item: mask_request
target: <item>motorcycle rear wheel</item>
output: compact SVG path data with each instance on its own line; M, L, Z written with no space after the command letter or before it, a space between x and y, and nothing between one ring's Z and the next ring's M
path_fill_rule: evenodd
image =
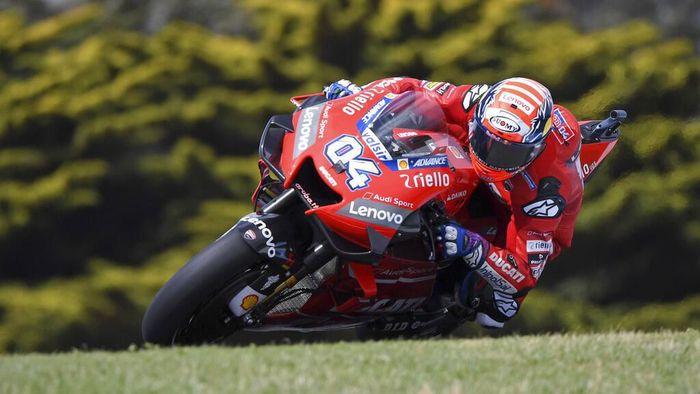
M230 231L196 255L171 278L159 291L146 311L142 323L142 335L146 342L162 345L207 343L223 339L242 327L232 316L228 309L228 301L240 290L259 276L262 260L243 240L237 231Z

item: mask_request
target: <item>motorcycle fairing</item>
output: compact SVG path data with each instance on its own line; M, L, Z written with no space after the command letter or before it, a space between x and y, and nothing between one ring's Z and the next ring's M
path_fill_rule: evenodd
M479 181L460 143L446 133L443 113L424 104L429 101L419 94L411 92L411 96L389 94L378 87L373 95L366 95L361 110L356 97L351 96L306 107L296 112L292 120L296 131L284 135L284 144L290 144L281 154L280 167L285 177L285 187L289 187L307 161L311 161L317 173L317 178L341 197L339 202L308 209L307 214L316 216L332 231L343 234L349 241L367 248L371 246L366 231L369 227L390 240L400 229L405 230L405 221L424 204L436 198L444 202L446 211L453 213L459 210ZM431 153L425 149L414 157L396 157L379 140L377 134L388 129L397 143L411 152L417 152L417 148L410 146L411 140L430 139ZM401 115L409 112L416 124L441 128L434 130L408 129L392 122L402 121ZM393 108L397 117L386 116L386 111ZM385 127L377 127L377 122L386 118Z

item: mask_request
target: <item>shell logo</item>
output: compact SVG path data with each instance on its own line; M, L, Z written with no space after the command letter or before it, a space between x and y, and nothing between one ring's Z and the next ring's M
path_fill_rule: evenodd
M245 310L249 310L255 306L258 302L259 298L258 296L254 294L250 294L243 298L243 299L240 306Z
M397 162L398 169L401 170L405 170L409 168L409 164L407 159L399 159Z

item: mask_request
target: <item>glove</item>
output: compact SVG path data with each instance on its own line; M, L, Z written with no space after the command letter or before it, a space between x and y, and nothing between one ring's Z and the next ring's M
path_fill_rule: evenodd
M461 227L460 225L454 222L449 222L446 224L442 225L437 228L437 240L442 248L442 252L446 258L462 257L469 269L474 270L479 268L484 262L484 239L478 234Z
M345 79L341 79L340 81L334 82L329 86L324 87L323 91L327 99L331 100L343 97L354 94L359 92L363 89L350 81Z

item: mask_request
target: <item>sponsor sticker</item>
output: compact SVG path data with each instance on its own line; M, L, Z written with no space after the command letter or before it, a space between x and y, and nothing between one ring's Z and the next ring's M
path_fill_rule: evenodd
M404 138L413 137L418 135L418 132L412 131L402 131L404 132L399 132L395 135L399 138Z
M443 188L449 186L451 182L451 178L448 174L437 171L431 172L420 172L412 175L404 174L399 175L404 182L404 187L408 189L419 188L434 188L432 187Z
M529 253L552 253L553 249L553 244L551 240L526 240L526 251Z
M333 106L333 102L331 100L330 102L326 102L326 104L324 108L322 116L322 120L320 122L318 129L317 137L318 139L322 139L325 137L325 133L326 127L329 121L329 113Z
M294 183L294 188L299 192L301 196L307 203L311 208L318 208L319 206L313 199L309 193L298 183Z
M268 258L274 258L277 254L275 246L274 235L270 228L268 228L266 223L262 220L256 217L252 214L239 219L243 222L247 222L252 224L259 229L260 233L265 239L265 244L263 247ZM247 238L246 234L253 229L244 232L244 238L251 240L255 240L255 233L253 238Z
M434 155L421 157L417 158L399 159L391 161L386 161L385 163L391 170L396 171L407 170L411 169L432 168L449 167L449 161L447 155Z
M367 129L363 131L361 135L366 144L367 144L377 158L383 161L387 161L392 159L391 155L384 145L381 142L371 129L367 128Z
M451 84L446 82L432 81L423 81L422 85L425 89L433 91L442 96L443 95L447 92L452 85Z
M248 240L255 240L257 237L255 231L251 229L248 229L243 235L244 238Z
M517 303L511 295L505 294L498 292L494 292L494 302L499 312L508 318L512 318L518 311L519 307Z
M346 205L337 212L344 216L387 227L396 229L402 224L404 220L412 211L404 209L395 206L363 198L351 201L350 204Z
M518 290L512 285L495 270L491 265L487 264L483 264L475 271L483 278L496 290L508 293L514 293Z
M558 107L552 113L552 123L554 126L556 131L555 136L562 145L573 137L573 133L571 130L571 128L566 121L564 116Z
M435 90L437 94L438 94L442 96L454 85L445 82Z
M257 304L260 297L254 294L250 294L243 298L242 302L241 303L241 308L245 310L249 310Z
M503 273L518 283L522 282L525 278L524 274L518 271L517 267L514 266L513 262L507 262L502 259L496 252L492 252L489 256L489 260Z
M530 269L532 275L535 279L539 279L545 267L548 258L548 254L542 253L536 253L534 254L528 254L528 261Z
M328 182L333 186L337 186L337 182L326 168L325 166L319 166L318 168L321 173Z
M295 158L315 143L322 105L321 104L309 107L301 111L295 130L294 148L293 157Z
M372 106L359 120L356 125L358 130L362 133L366 129L380 116L382 112L388 105L392 100L390 97L385 96L377 103Z
M379 94L373 89L368 89L353 95L351 100L346 103L341 109L343 113L350 116L354 115L360 111L362 111L370 100L371 100Z
M466 190L462 190L462 191L455 192L450 194L447 198L446 201L450 201L466 197L467 196L467 192Z
M516 133L521 130L520 126L517 122L512 115L505 111L499 111L498 115L490 117L489 121L496 129L506 133Z
M541 218L557 218L562 214L564 205L562 200L559 198L544 198L542 199L536 200L522 207L523 212L529 216Z
M237 316L241 316L251 309L260 302L265 299L266 296L258 292L249 286L246 286L237 294L231 300L228 305L230 310Z
M462 105L463 105L463 109L467 112L477 103L484 94L488 90L489 86L485 84L476 84L471 87L465 94Z
M535 107L532 103L521 96L513 94L503 91L499 96L498 100L502 102L514 105L527 114L531 115L535 108Z
M400 199L396 197L389 196L385 196L375 193L367 192L363 195L363 199L372 200L381 202L395 205L403 208L412 209L414 208L415 204L411 202L407 202Z

